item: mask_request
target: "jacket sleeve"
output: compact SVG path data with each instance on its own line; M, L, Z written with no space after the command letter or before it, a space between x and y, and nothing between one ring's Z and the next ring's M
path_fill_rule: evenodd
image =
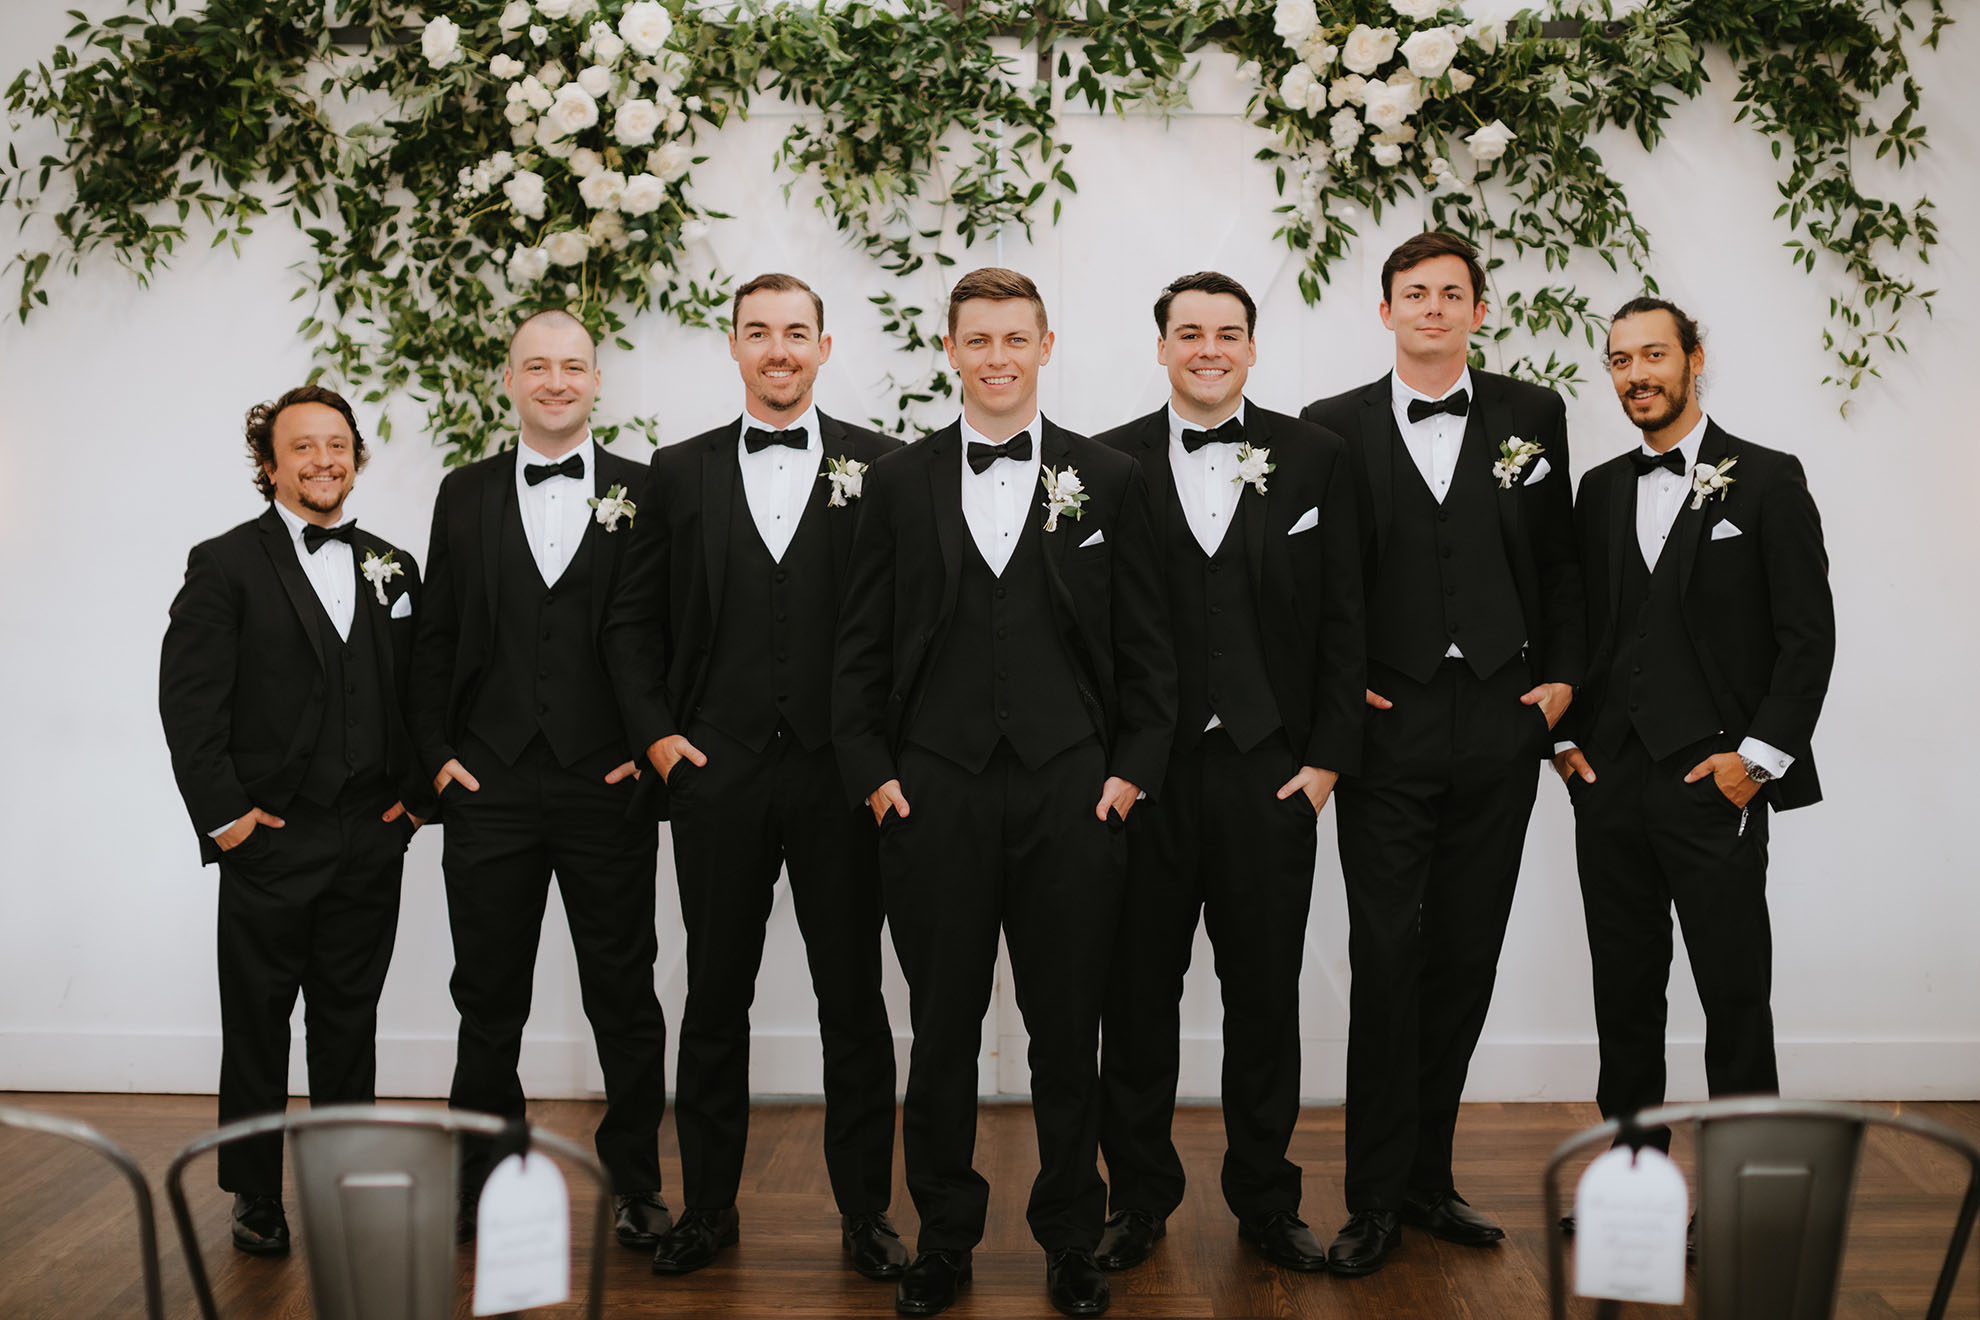
M1544 447L1554 479L1542 482L1529 509L1528 527L1541 595L1540 680L1546 682L1561 682L1577 688L1585 679L1587 660L1585 597L1574 531L1570 454L1564 403L1558 394L1548 392Z
M1761 512L1761 547L1777 653L1767 690L1746 733L1798 758L1807 755L1827 689L1835 656L1835 623L1827 560L1819 517L1799 461L1789 455L1784 478L1769 491Z
M1317 649L1313 661L1312 721L1302 764L1352 775L1359 771L1366 709L1365 694L1367 687L1365 592L1360 561L1360 535L1351 468L1344 444L1331 442L1327 484L1320 506L1320 524L1314 533L1322 538L1323 568L1318 588Z
M241 600L210 543L195 547L189 556L184 582L172 605L161 651L159 697L161 719L178 787L205 852L207 833L233 823L254 806L237 775L229 752L241 621Z
M876 464L866 477L850 555L836 641L832 696L833 740L849 797L856 806L899 773L888 737L890 703L895 697L896 531L891 506L893 481L883 465Z
M1174 737L1178 703L1178 681L1161 570L1161 548L1154 532L1146 477L1139 463L1131 461L1116 527L1117 543L1111 559L1111 632L1119 727L1113 733L1109 772L1153 796L1158 795Z
M661 490L664 479L657 454L647 473L624 562L607 611L601 639L601 649L636 762L644 763L646 749L656 742L680 732L666 682L672 647L670 638L671 528L667 519L668 505Z
M416 739L412 739L410 655L407 664L397 672L399 710L407 723L407 735L412 747L412 759L398 785L399 801L410 813L423 821L430 820L438 814L438 800L432 789L432 776L425 772ZM423 585L419 565L411 556L402 551L398 560L405 568L406 597L410 599L415 635L425 607Z
M431 528L423 606L415 611L416 625L409 680L409 723L420 770L430 779L457 754L450 741L447 726L460 628L458 588L448 548L448 507L458 480L443 480L436 499Z

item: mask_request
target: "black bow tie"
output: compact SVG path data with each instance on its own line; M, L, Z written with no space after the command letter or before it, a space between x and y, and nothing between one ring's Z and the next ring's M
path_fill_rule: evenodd
M534 487L553 477L564 476L580 480L586 472L582 454L573 453L559 463L529 464L524 469L525 480L530 487Z
M743 439L747 453L754 454L774 445L781 445L802 451L807 445L807 429L800 426L781 430L772 430L756 427L748 428Z
M341 541L348 545L352 543L352 536L356 526L355 521L348 521L333 527L324 527L313 524L303 524L302 537L306 551L313 555L325 542L333 539Z
M1244 439L1244 429L1241 419L1235 415L1218 426L1210 429L1185 428L1181 433L1181 442L1186 452L1193 453L1209 443L1241 444Z
M991 445L972 441L967 448L967 461L973 472L980 475L987 471L997 459L1006 458L1021 462L1028 461L1032 453L1031 437L1028 428L1012 436L1001 444Z
M1413 399L1408 402L1407 415L1413 424L1438 414L1445 413L1464 418L1468 413L1470 400L1467 391L1459 390L1439 400Z
M1632 451L1629 456L1638 476L1644 476L1660 468L1682 477L1686 466L1681 451L1675 447L1661 454L1650 454L1640 450Z

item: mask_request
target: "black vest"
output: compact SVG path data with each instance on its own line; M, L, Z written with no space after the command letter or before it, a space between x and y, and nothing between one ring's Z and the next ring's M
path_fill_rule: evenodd
M466 727L512 765L539 731L559 763L568 768L624 733L608 678L599 657L590 619L591 576L598 560L592 549L598 534L590 524L556 585L545 585L524 533L518 501L512 491L507 498L500 532L499 579L490 659L469 711Z
M965 527L960 535L964 558L955 609L947 629L931 655L904 728L904 738L979 774L1001 741L1006 741L1028 769L1037 769L1054 756L1100 733L1084 680L1079 677L1058 631L1040 530L1035 519L1027 525L1001 579L992 573Z
M385 700L374 643L370 609L362 598L356 599L349 639L340 637L330 617L312 590L313 618L325 664L323 711L312 752L297 789L298 796L322 806L330 806L347 784L385 780L387 772ZM356 578L354 554L354 581L358 592L370 590L370 584Z
M1246 507L1259 502L1241 497L1216 553L1204 553L1178 503L1172 502L1168 518L1169 600L1179 678L1179 698L1176 748L1183 751L1197 744L1212 714L1218 717L1240 751L1250 751L1282 726L1281 716L1270 683L1244 547L1246 520L1259 512Z
M1371 585L1368 631L1369 658L1421 682L1429 682L1451 644L1457 644L1472 672L1483 679L1520 652L1527 639L1523 612L1499 522L1497 480L1489 474L1493 459L1480 423L1474 419L1463 440L1450 488L1440 506L1391 423L1394 503L1391 534Z
M1612 658L1603 679L1594 728L1594 748L1599 754L1616 755L1633 727L1653 759L1660 760L1721 730L1721 718L1685 625L1678 586L1675 548L1667 546L1653 573L1646 565L1632 529L1624 555Z
M756 751L762 752L782 724L809 751L825 746L830 738L830 694L837 609L829 532L819 499L810 500L781 562L772 559L751 514L741 480L734 487L723 590L704 690L694 716Z

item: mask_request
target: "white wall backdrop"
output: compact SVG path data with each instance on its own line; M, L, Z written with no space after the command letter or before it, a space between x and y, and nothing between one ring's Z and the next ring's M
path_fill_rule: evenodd
M1805 277L1788 264L1772 214L1781 167L1748 128L1733 125L1731 69L1715 60L1710 92L1680 111L1654 158L1620 135L1599 143L1655 237L1657 280L1708 329L1707 408L1732 431L1799 454L1825 518L1841 639L1818 749L1829 800L1777 820L1772 879L1782 1085L1792 1094L1873 1098L1980 1098L1980 870L1970 814L1980 797L1980 607L1979 444L1972 397L1980 196L1980 24L1970 15L1917 63L1934 150L1887 187L1936 199L1945 242L1926 278L1941 290L1936 319L1907 326L1912 349L1839 415L1819 341L1832 275ZM0 784L0 1089L210 1091L218 1072L218 1015L212 953L217 872L199 867L155 712L157 647L189 546L259 512L241 457L241 413L304 377L310 364L288 295L307 247L272 221L241 256L193 251L145 290L105 260L48 285L53 304L26 325L0 322L0 689L7 697ZM1147 309L1162 282L1184 271L1218 267L1246 282L1262 304L1252 398L1285 411L1378 375L1392 350L1375 316L1381 256L1425 219L1408 205L1370 226L1318 309L1300 304L1292 258L1270 239L1275 198L1227 58L1205 54L1193 111L1167 121L1064 113L1079 189L1059 226L960 255L963 269L1001 259L1039 279L1060 339L1043 384L1045 411L1075 429L1098 430L1153 408L1166 396ZM1590 1098L1595 1080L1594 1031L1567 800L1550 776L1542 784L1497 993L1467 1093L1474 1099ZM715 136L696 187L703 202L737 217L717 224L706 247L731 275L788 269L820 288L837 349L819 384L825 408L858 419L886 410L884 346L865 296L882 276L841 243L800 184L786 203L769 159L789 119L766 111ZM381 1013L380 1093L444 1095L456 1022L446 988L451 962L434 832L411 845L398 946ZM637 352L605 352L603 414L656 411L675 441L736 414L741 400L722 338L654 321L636 327ZM1302 999L1306 1096L1344 1093L1346 928L1330 814L1323 824ZM815 1092L819 1083L814 1007L786 893L774 913L756 1007L753 1085L759 1092ZM601 1087L556 906L545 930L523 1071L533 1096L597 1095ZM401 401L397 441L378 447L350 506L362 520L422 555L442 463ZM1185 1093L1216 1093L1220 1011L1202 943L1185 1001ZM1589 387L1569 404L1575 475L1632 442L1592 350ZM1672 983L1672 1096L1702 1095L1702 1017L1681 957ZM4 79L59 41L72 0L18 0L0 67ZM985 1032L984 1090L1025 1090L1023 1025L1006 990ZM662 846L658 988L677 1023L685 985L676 895ZM1574 272L1599 307L1635 289L1597 264ZM889 952L889 1001L905 1060L906 996ZM903 290L940 315L941 276L928 271ZM46 126L9 125L23 158L52 145ZM8 221L0 259L47 232Z

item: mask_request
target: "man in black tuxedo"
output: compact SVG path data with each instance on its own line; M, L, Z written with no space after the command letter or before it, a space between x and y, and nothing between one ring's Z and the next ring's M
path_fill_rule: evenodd
M745 385L741 418L656 453L606 637L607 659L634 739L665 785L687 942L688 997L681 1025L675 1113L683 1162L684 1212L655 1248L654 1271L680 1275L700 1268L738 1237L737 1197L748 1127L749 1017L776 880L786 864L818 1002L826 1100L826 1160L851 1264L868 1278L897 1279L907 1255L886 1215L891 1193L895 1093L893 1040L881 991L881 909L875 824L861 803L849 807L831 744L831 668L839 605L864 471L896 442L825 415L813 403L813 383L831 348L820 297L792 275L765 274L736 292L730 346Z
M1347 1088L1347 1223L1329 1251L1332 1272L1359 1276L1377 1270L1400 1242L1400 1222L1461 1245L1491 1246L1505 1235L1456 1193L1450 1165L1460 1094L1490 1001L1541 764L1582 672L1585 645L1580 580L1574 553L1565 405L1555 391L1468 367L1467 337L1484 319L1483 270L1469 242L1431 231L1402 243L1384 264L1382 320L1396 336L1396 369L1370 385L1312 404L1301 414L1346 436L1356 477L1367 600L1369 691L1361 773L1342 778L1338 795L1339 842L1350 918L1351 1009Z
M881 458L867 475L842 611L834 691L834 734L846 781L879 821L881 870L890 929L909 986L914 1036L904 1119L906 1179L921 1219L919 1253L897 1288L897 1311L931 1315L953 1302L984 1226L989 1184L972 1168L979 1046L1002 928L1027 1029L1041 1166L1027 1218L1047 1257L1048 1297L1064 1314L1097 1315L1108 1303L1107 1283L1093 1262L1107 1195L1096 1166L1100 1101L1095 1057L1105 975L1121 902L1125 822L1140 790L1159 786L1175 719L1175 678L1145 479L1132 459L1045 420L1037 409L1037 373L1053 347L1041 298L1028 277L991 267L965 276L952 291L945 348L962 381L964 416L921 442Z
M1778 1091L1770 1003L1772 938L1765 896L1769 806L1782 811L1821 800L1810 744L1832 669L1836 631L1820 519L1796 457L1731 436L1703 413L1696 392L1705 357L1695 322L1666 300L1639 297L1615 313L1607 345L1611 381L1643 445L1589 471L1579 490L1577 531L1588 598L1589 675L1555 759L1574 801L1579 872L1591 953L1600 1053L1598 1103L1605 1118L1661 1104L1665 1082L1666 991L1672 954L1671 911L1676 908L1706 1019L1705 1064L1711 1096Z
M311 1105L373 1101L377 1006L395 941L404 847L432 806L405 721L405 686L419 579L412 556L355 524L342 510L368 452L348 402L328 389L304 385L249 411L245 430L257 488L271 505L261 516L193 548L162 646L159 707L178 785L196 830L203 860L220 864L217 950L223 1040L218 1119L223 1123L286 1108L291 1012L299 990L305 1003ZM290 1247L282 1202L282 1141L276 1135L224 1146L218 1156L218 1183L235 1194L232 1235L239 1250L278 1255Z
M660 1194L657 1134L665 1104L665 1022L654 990L656 830L631 810L635 773L628 737L605 667L600 637L640 499L643 469L595 445L587 425L599 378L591 335L568 313L549 310L523 321L511 341L504 383L519 415L521 445L450 473L441 484L433 516L426 607L416 640L413 669L414 735L445 814L444 872L455 957L451 989L461 1020L450 1106L521 1118L526 1107L517 1067L550 878L556 875L575 949L584 1008L597 1042L608 1101L594 1145L614 1184L616 1232L622 1244L650 1249L671 1222ZM470 1238L488 1151L476 1142L464 1159L461 1231Z
M1167 367L1172 395L1165 407L1098 438L1137 460L1149 486L1179 675L1178 725L1161 799L1142 804L1128 828L1128 893L1117 938L1103 1024L1101 1140L1114 1208L1096 1256L1103 1268L1124 1269L1145 1260L1182 1197L1185 1176L1171 1137L1179 1063L1179 1001L1200 911L1212 939L1224 1005L1222 1104L1228 1138L1221 1185L1243 1235L1269 1260L1297 1271L1325 1270L1326 1253L1298 1216L1301 1171L1286 1155L1298 1114L1300 1063L1298 989L1314 870L1317 820L1341 773L1357 769L1366 681L1358 528L1344 440L1329 431L1258 407L1243 396L1255 355L1255 304L1241 284L1213 271L1172 281L1156 301L1157 359Z

